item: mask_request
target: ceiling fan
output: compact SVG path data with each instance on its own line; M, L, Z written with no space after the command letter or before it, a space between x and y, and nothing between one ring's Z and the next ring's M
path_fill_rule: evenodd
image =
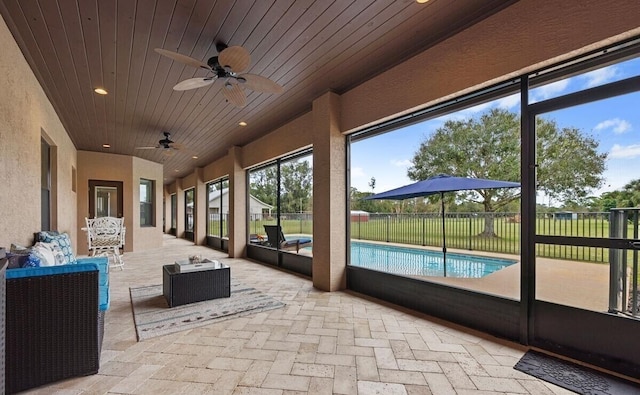
M208 59L207 63L198 60L175 52L160 48L154 49L157 53L190 66L204 69L209 72L205 77L191 78L180 82L172 88L177 91L182 91L207 86L219 79L224 81L222 91L227 101L238 107L244 107L246 103L246 95L242 87L259 92L278 94L283 92L283 87L268 78L256 74L242 73L249 67L251 60L250 55L246 49L240 46L228 46L219 42L216 46L219 54Z
M173 155L175 151L181 150L184 146L182 144L176 143L170 139L170 132L163 132L164 138L158 141L158 144L155 146L146 146L136 147L136 149L162 149L164 155L169 156Z

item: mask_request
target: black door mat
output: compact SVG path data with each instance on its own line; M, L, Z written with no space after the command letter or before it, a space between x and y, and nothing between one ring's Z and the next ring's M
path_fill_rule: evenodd
M554 384L579 394L598 395L625 395L640 394L640 385L599 371L535 351L528 351L519 361L514 367L515 369L540 379Z

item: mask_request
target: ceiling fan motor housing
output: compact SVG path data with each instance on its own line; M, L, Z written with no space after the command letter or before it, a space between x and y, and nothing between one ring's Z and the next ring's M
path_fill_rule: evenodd
M218 56L215 56L208 59L207 63L208 65L216 75L217 78L232 78L236 79L240 83L246 82L245 78L239 76L228 68L224 67L219 63Z

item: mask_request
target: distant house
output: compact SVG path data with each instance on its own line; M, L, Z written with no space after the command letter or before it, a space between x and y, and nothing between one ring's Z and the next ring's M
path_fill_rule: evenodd
M220 213L229 215L229 192L228 188L224 188L221 190L214 190L209 193L209 220L220 220ZM274 207L268 204L263 202L251 195L250 196L249 213L250 219L254 220L271 217L271 213Z
M350 212L351 222L368 222L369 218L369 212L364 211L360 210L351 210Z
M559 211L561 212L557 212L553 213L553 216L554 220L577 220L578 218L578 214L573 212L567 211Z

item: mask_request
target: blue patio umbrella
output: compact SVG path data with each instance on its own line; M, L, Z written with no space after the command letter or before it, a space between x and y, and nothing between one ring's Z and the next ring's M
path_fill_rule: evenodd
M428 179L394 189L384 192L366 197L367 200L401 200L435 194L440 194L442 211L443 259L444 275L446 278L446 248L445 225L445 218L444 193L466 190L499 189L520 187L520 183L506 181L464 177L457 177L444 174L439 174Z

